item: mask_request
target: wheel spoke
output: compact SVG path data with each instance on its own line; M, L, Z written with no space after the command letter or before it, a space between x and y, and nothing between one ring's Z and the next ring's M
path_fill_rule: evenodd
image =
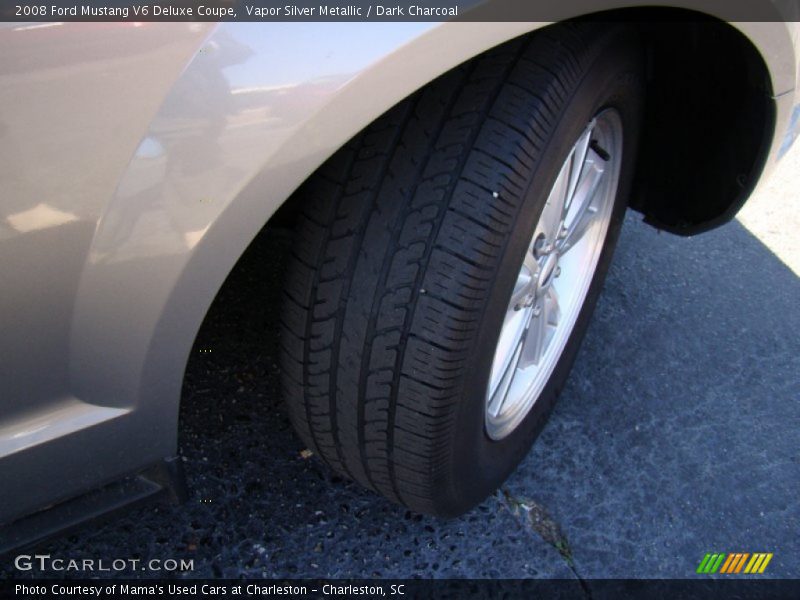
M520 339L505 368L500 379L495 388L487 407L489 414L495 417L500 414L508 394L509 388L511 384L518 365L521 353L524 346L524 339Z
M509 306L510 310L521 302L532 292L533 276L529 268L522 268L519 274L514 288Z
M531 277L534 280L539 270L539 265L536 259L533 254L533 244L526 250L525 256L523 260L523 270L527 270Z
M549 326L555 328L561 320L561 311L559 299L557 291L555 287L551 285L548 289L545 297L546 311L545 316Z
M559 245L559 252L563 254L577 243L589 227L597 212L597 208L594 204L596 193L604 175L605 167L603 159L593 150L589 148L581 175L566 211L564 219L565 234Z
M538 365L546 351L560 318L560 311L557 294L551 285L538 304L540 312L532 317L530 324L524 338L524 344L518 367L523 369L533 365Z
M534 239L535 240L539 233L542 233L548 241L554 241L559 231L565 210L565 204L568 197L568 193L570 173L570 162L568 159L562 167L550 193L541 214Z
M574 198L576 189L586 161L592 134L595 126L596 120L592 120L587 127L585 131L576 143L569 161L570 167L570 171L569 184L567 192L567 197L570 201Z
M544 352L545 347L546 327L545 322L541 314L533 317L525 337L522 355L519 362L519 366L523 369L539 363Z
M527 330L532 311L530 307L515 311L512 304L507 310L496 353L500 356L500 360L496 360L490 375L490 388L492 399L496 395L498 390L505 384L506 377L512 376L519 358L519 348Z

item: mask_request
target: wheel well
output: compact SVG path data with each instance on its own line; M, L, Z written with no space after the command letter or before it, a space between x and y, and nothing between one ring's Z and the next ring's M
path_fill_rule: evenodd
M684 235L690 235L711 229L730 220L746 200L760 175L773 137L775 108L769 72L758 51L745 35L726 22L690 10L665 8L642 8L609 11L580 18L610 22L627 22L640 31L647 68L645 114L636 176L630 202L632 208L644 214L647 222L657 228ZM293 221L298 205L293 196L276 212L271 221L272 225L287 225ZM537 35L541 29L526 35Z
M710 229L730 219L746 199L759 176L773 136L775 113L769 73L757 50L744 35L726 23L686 11L663 9L636 9L593 16L613 23L624 19L640 31L647 62L645 120L631 207L643 213L647 221L657 228L687 235ZM281 289L282 267L293 237L284 228L292 228L305 199L296 192L277 210L228 277L207 314L191 354L196 368L187 367L184 386L191 376L202 371L207 349L218 334L212 329L224 310L240 311L241 303L227 301L234 297L265 298L264 294L252 294L252 276L271 293ZM227 321L245 329L228 336L238 348L249 339L257 350L241 354L258 356L258 336L249 334L278 326L274 302L247 302L246 311ZM263 265L271 265L272 279L262 280ZM188 403L181 401L182 411Z
M758 51L743 34L727 23L685 11L654 9L646 14L660 18L657 22L639 21L647 59L647 84L643 136L631 206L645 215L647 221L658 228L687 235L711 229L731 219L750 194L762 171L774 131L775 109L769 72Z

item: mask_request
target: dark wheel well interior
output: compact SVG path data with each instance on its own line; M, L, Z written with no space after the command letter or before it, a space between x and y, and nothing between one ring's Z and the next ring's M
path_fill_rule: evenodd
M772 86L767 68L757 50L743 34L727 23L683 11L655 10L642 13L659 20L638 22L647 56L646 114L636 180L631 202L633 208L645 214L647 221L658 228L681 234L692 234L710 229L732 218L747 198L760 175L773 136L775 112Z
M769 72L758 51L742 33L727 23L692 11L663 8L613 10L583 18L609 22L627 22L640 31L647 63L647 83L643 135L630 207L644 214L647 221L657 228L688 236L716 227L732 218L749 195L762 170L774 131L775 108ZM291 197L272 218L271 225L290 225L298 207Z

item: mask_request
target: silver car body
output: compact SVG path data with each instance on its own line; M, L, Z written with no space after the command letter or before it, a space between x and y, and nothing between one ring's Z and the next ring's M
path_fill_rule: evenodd
M4 523L127 475L177 453L178 414L183 374L198 328L226 276L265 223L305 178L355 133L408 94L459 63L499 43L540 27L545 23L146 23L0 24L0 315L0 523ZM765 172L775 163L796 102L798 32L794 23L732 23L753 42L768 67L775 98L776 124Z

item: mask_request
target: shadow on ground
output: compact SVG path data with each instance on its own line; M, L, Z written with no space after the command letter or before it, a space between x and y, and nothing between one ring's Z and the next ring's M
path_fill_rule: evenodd
M503 489L461 519L445 521L412 514L329 474L316 458L304 458L280 401L277 326L282 269L288 244L287 236L276 230L254 244L218 297L200 333L189 366L183 395L180 444L191 490L188 505L138 509L113 522L88 527L39 549L58 557L194 558L195 571L188 576L315 577L688 577L706 552L774 552L768 574L799 577L800 475L800 280L738 222L692 240L658 234L629 215L604 293L569 382L551 420L534 448ZM9 562L0 573L13 573Z

